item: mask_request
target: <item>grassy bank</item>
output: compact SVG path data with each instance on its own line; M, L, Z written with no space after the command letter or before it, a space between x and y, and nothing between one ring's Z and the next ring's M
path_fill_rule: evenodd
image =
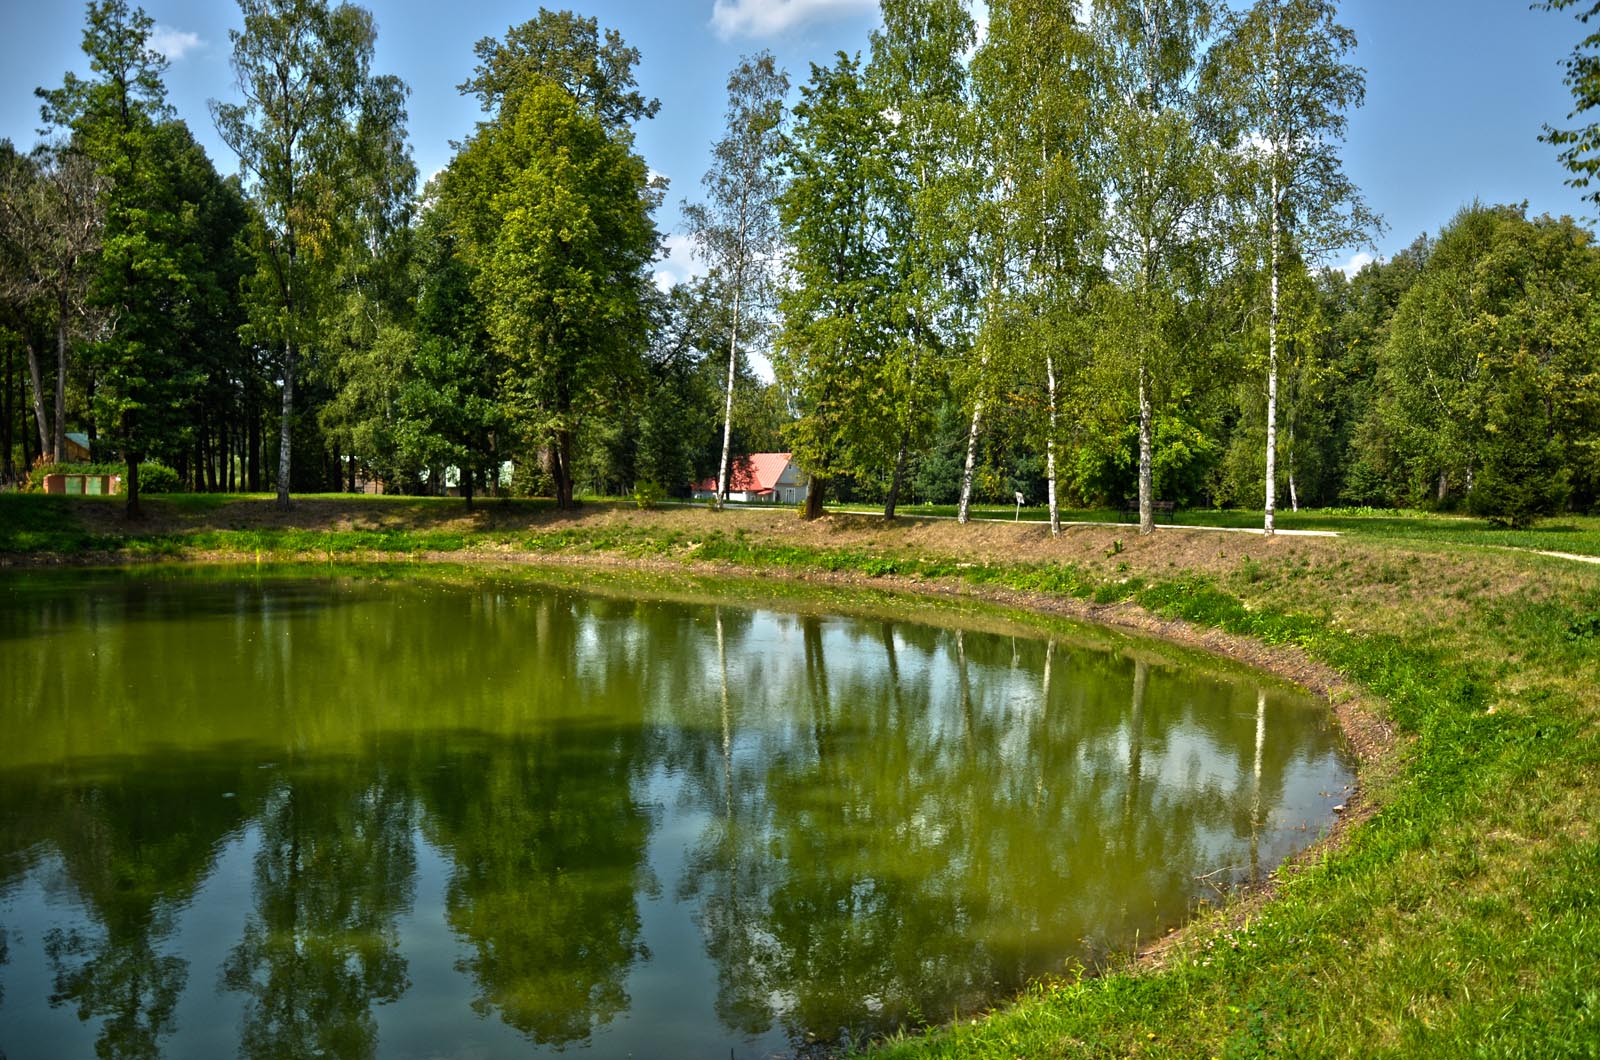
M283 517L262 500L152 499L149 522L129 529L113 503L0 496L0 548L13 563L89 557L494 558L733 571L769 578L827 577L944 594L972 594L1132 625L1169 623L1248 639L1284 668L1337 673L1342 695L1368 702L1400 736L1364 765L1365 818L1279 880L1270 899L1252 899L1194 925L1157 954L1086 977L1069 970L1000 1012L880 1046L885 1057L1214 1056L1600 1056L1600 567L1505 550L1502 544L1600 555L1600 523L1576 519L1510 539L1478 522L1409 515L1303 514L1345 534L1340 539L1262 538L1179 528L1140 539L1123 526L1081 525L1052 540L1039 525L972 524L837 515L810 525L785 512L638 511L597 504L571 515L536 504L489 502L468 517L458 501L307 499Z

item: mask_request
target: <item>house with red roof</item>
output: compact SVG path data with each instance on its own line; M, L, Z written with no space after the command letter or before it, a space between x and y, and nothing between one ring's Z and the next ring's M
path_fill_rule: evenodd
M790 453L753 453L733 460L730 469L728 496L729 502L796 504L805 502L809 488L808 479L792 462ZM710 500L716 496L716 479L712 477L693 484L694 499Z

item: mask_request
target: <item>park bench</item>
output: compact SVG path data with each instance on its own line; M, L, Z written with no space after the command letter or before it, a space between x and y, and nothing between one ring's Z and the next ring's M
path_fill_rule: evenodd
M1176 505L1172 500L1153 500L1152 505L1152 517L1158 521L1164 514L1171 523ZM1139 515L1139 504L1138 497L1125 499L1123 510L1125 515L1130 516L1133 520L1137 520Z

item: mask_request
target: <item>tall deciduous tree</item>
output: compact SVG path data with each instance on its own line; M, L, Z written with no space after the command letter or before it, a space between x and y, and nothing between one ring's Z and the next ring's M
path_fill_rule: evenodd
M703 179L709 201L686 207L684 212L700 256L710 264L712 281L726 305L729 321L727 382L724 397L722 451L717 474L717 504L725 500L729 486L734 395L741 340L749 342L762 332L771 292L771 264L780 239L776 202L783 183L776 159L780 149L784 101L790 82L769 52L742 59L729 78L725 135L713 147L713 162Z
M39 147L30 156L8 155L0 179L0 240L5 243L8 263L5 280L8 298L24 305L46 305L53 314L56 351L53 417L47 409L40 346L29 337L26 349L34 415L40 438L40 451L59 463L65 460L66 385L74 330L82 334L89 312L88 295L103 231L103 181L91 159L67 143Z
M535 17L508 30L503 41L488 36L479 40L473 50L480 61L472 77L459 86L460 92L477 96L485 112L493 114L501 110L507 97L542 79L559 84L608 129L624 129L659 112L660 102L640 95L633 69L641 59L638 49L628 46L616 30L600 32L596 18L585 18L568 11L553 12L541 7Z
M1600 172L1600 121L1590 120L1588 124L1561 129L1546 125L1540 140L1561 148L1559 158L1574 176L1567 183L1574 188L1586 189ZM1568 114L1568 121L1578 121L1600 105L1600 25L1582 38L1564 64L1565 74L1564 83L1572 90L1575 108ZM1579 20L1586 25L1592 20L1600 20L1600 0L1551 0L1538 6L1547 11L1577 9ZM1585 193L1590 202L1600 204L1600 189Z
M500 361L486 328L484 306L472 289L472 273L462 255L459 235L451 229L447 203L435 200L419 225L415 269L418 280L414 347L401 379L396 430L401 450L429 469L449 464L459 468L462 491L469 508L472 503L474 478L486 470L495 454L503 419L500 398Z
M1084 358L1089 297L1100 276L1102 203L1092 152L1091 41L1070 7L1047 0L998 0L990 6L990 30L973 63L979 141L987 146L983 202L996 276L989 286L1001 289L1007 310L986 325L1001 333L1000 343L1024 355L1014 369L1032 388L1043 368L1045 480L1052 533L1059 533L1058 440L1069 365ZM968 505L976 431L969 434L968 471L963 483L962 510Z
M785 152L790 178L779 205L789 248L790 281L780 295L782 324L774 359L774 375L792 397L799 418L788 429L795 460L811 479L806 509L808 519L819 516L829 480L874 464L886 432L880 366L887 330L883 311L889 279L879 184L885 178L883 143L890 134L889 117L864 82L859 57L839 53L832 67L812 66L810 82L803 86Z
M1098 61L1099 121L1105 132L1099 146L1107 204L1107 260L1120 289L1103 336L1116 361L1134 375L1138 409L1138 501L1140 534L1153 532L1154 430L1158 405L1163 405L1181 361L1181 347L1195 338L1182 324L1183 311L1205 285L1204 263L1219 187L1218 160L1200 125L1196 94L1199 56L1216 14L1213 0L1096 0L1090 20Z
M263 223L258 284L264 304L255 330L281 347L281 407L277 493L280 508L289 506L294 390L299 356L315 338L317 316L342 243L361 210L383 210L373 198L395 190L395 185L373 185L372 146L403 144L405 86L393 77L375 75L370 71L377 26L368 10L346 3L331 8L325 0L239 0L245 29L230 32L234 68L244 103L212 103L212 116L223 139L237 154Z
M1389 465L1391 501L1445 504L1461 493L1473 505L1479 477L1493 458L1496 491L1504 488L1517 466L1555 478L1541 444L1539 453L1512 454L1527 425L1510 423L1538 401L1544 433L1556 442L1570 484L1589 502L1600 490L1600 372L1594 353L1600 340L1596 292L1600 290L1600 258L1591 236L1567 219L1527 219L1521 207L1475 206L1463 210L1441 233L1414 284L1402 296L1389 323L1377 374L1380 392L1368 434L1381 440L1390 453L1372 462ZM1526 483L1530 493L1549 483Z
M647 269L660 243L651 215L660 197L626 130L612 129L559 84L539 75L503 97L497 120L482 127L452 162L440 185L475 271L475 291L484 308L488 332L505 364L505 401L517 425L547 452L559 507L571 507L574 490L574 439L585 417L621 390L621 380L639 367L647 339L649 280Z
M961 190L971 169L968 74L964 58L975 40L975 26L964 0L881 0L883 27L872 34L866 83L888 121L880 144L862 144L862 150L883 153L882 178L874 186L887 227L885 257L892 281L884 291L887 334L879 365L882 409L876 414L886 420L885 456L893 463L883 513L892 519L904 484L909 456L928 438L946 373L945 356L962 333L962 268L969 245L961 238Z
M209 266L201 258L196 201L206 193L205 177L215 175L186 128L172 119L162 78L168 61L148 44L155 22L141 9L130 9L123 0L98 0L89 4L82 46L95 76L85 81L69 73L60 89L40 91L46 120L70 128L75 142L95 165L103 181L104 237L90 298L105 314L108 325L93 350L94 410L105 437L122 454L127 470L124 494L127 516L139 515L139 465L153 448L171 443L190 395L204 378L188 334L203 324L206 302L200 296L200 273Z
M1258 0L1246 11L1229 14L1223 35L1208 56L1207 95L1222 119L1223 138L1238 164L1243 202L1255 237L1248 242L1263 246L1268 279L1268 355L1264 531L1273 534L1277 491L1280 295L1286 263L1299 260L1313 265L1330 251L1367 239L1377 223L1343 169L1338 153L1347 125L1346 111L1360 105L1364 96L1364 72L1345 60L1356 44L1354 33L1337 22L1333 0Z

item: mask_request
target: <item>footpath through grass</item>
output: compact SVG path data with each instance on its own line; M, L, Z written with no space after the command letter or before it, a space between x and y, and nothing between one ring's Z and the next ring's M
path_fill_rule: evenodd
M1269 901L1248 900L1194 925L1156 959L1130 960L1085 976L1072 968L985 1018L954 1012L955 1022L873 1048L882 1058L1153 1057L1600 1057L1600 567L1480 546L1513 544L1600 555L1600 523L1564 519L1559 530L1499 538L1481 523L1431 517L1303 514L1347 535L1337 540L1170 532L1137 539L1124 527L1078 527L1054 542L1034 527L892 526L858 516L805 525L788 513L633 512L595 505L576 516L491 502L467 521L454 506L410 502L300 509L300 526L262 522L235 503L158 511L149 528L129 534L101 512L47 498L0 497L0 547L14 561L95 552L125 557L266 551L275 557L469 551L472 556L717 567L772 576L827 573L927 590L1002 593L1044 603L1068 599L1125 618L1132 609L1299 650L1362 688L1401 739L1361 774L1372 815L1281 880Z

